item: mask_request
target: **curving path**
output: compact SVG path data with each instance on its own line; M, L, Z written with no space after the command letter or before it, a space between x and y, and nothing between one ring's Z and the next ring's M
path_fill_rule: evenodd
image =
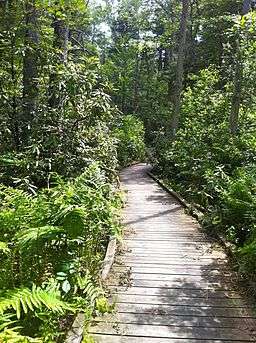
M103 343L196 343L255 342L256 319L252 310L236 290L236 277L228 267L225 254L219 247L201 232L198 223L189 216L185 214L182 206L146 174L150 167L144 164L139 164L124 170L121 175L121 181L123 186L128 192L127 206L124 212L124 222L126 229L122 250L116 258L112 275L109 279L108 284L113 298L116 303L116 313L98 318L90 330L96 342Z

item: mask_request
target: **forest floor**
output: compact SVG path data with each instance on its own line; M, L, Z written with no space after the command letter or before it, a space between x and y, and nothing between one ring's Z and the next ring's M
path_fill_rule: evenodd
M151 168L143 163L125 169L121 175L122 186L127 192L127 202L123 217L123 221L125 228L124 238L121 251L116 258L108 284L112 298L116 303L116 313L97 318L90 330L96 342L113 343L169 343L184 342L194 343L213 342L256 342L256 316L248 302L239 291L236 274L231 270L225 254L218 243L206 236L195 219L186 214L182 206L146 174Z

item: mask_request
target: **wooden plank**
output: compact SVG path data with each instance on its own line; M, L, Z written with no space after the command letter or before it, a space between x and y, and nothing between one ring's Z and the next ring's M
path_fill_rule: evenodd
M89 332L93 333L94 332L104 334L119 334L128 336L145 337L168 338L193 339L208 339L216 340L221 339L233 341L241 340L245 340L253 342L253 338L244 330L233 328L212 328L206 327L181 327L171 326L171 327L160 325L158 326L129 324L117 323L112 324L110 323L105 323L101 322L103 323L98 323L97 327L91 327Z
M127 266L137 264L135 265L146 264L151 264L174 265L187 265L208 266L220 264L218 265L222 266L226 266L226 259L207 257L194 257L186 256L182 257L172 256L152 256L150 257L146 255L138 255L134 256L130 254L131 255L120 255L116 257L116 262L117 264L121 263L122 264L126 262Z
M198 289L221 290L230 290L234 291L235 289L234 285L233 284L223 283L223 281L219 280L218 282L196 281L193 282L189 281L185 281L185 279L182 283L181 280L164 281L162 280L146 280L137 279L128 281L125 283L129 286L141 287L145 287L174 288L180 288L181 290L186 289ZM123 286L125 285L121 283L121 285L118 281L114 281L110 283L110 286Z
M183 269L184 268L202 268L201 270L205 271L210 270L216 270L221 269L225 270L230 271L228 267L225 263L221 263L217 264L213 262L203 261L193 260L191 261L179 259L178 261L174 259L170 261L160 260L147 261L149 260L145 258L137 259L123 258L125 259L118 259L115 264L116 267L120 267L124 266L134 268L138 267L145 268L166 268L174 270L177 268Z
M210 243L204 239L202 240L197 241L193 236L193 241L189 242L188 239L192 237L177 237L159 238L151 239L145 238L142 236L143 238L132 238L123 240L124 243L129 244L135 245L136 244L142 245L146 244L153 245L157 242L161 245L162 243L166 243L166 245L170 245L170 243L177 243L183 245L199 245L203 243L203 245L207 246L207 245L211 246L211 243Z
M205 297L197 298L195 297L191 298L184 296L180 295L178 298L168 294L170 293L167 291L157 295L139 295L121 294L113 292L111 296L112 298L120 303L137 303L165 305L171 305L194 306L199 307L203 306L218 307L231 307L248 308L248 305L240 299L230 299L226 298L226 299L209 298Z
M158 288L148 287L134 287L112 286L108 286L112 293L124 294L135 295L149 295L151 296L168 293L170 296L178 298L182 296L192 298L204 298L209 299L214 298L221 299L240 299L243 297L238 292L232 291L227 291L212 289L193 289L179 288L181 287L175 288L162 288L156 287Z
M145 256L150 259L151 256L156 257L163 257L174 256L178 258L183 258L189 256L191 259L196 258L210 258L214 259L221 258L226 260L227 256L223 254L223 251L213 250L211 248L196 246L198 247L192 246L188 247L180 246L178 244L174 247L168 246L156 247L151 248L145 245L136 247L124 245L120 245L120 256L134 257L139 256ZM151 252L151 254L148 253Z
M161 238L159 238L159 232L158 235L154 235L157 237L147 234L143 234L139 235L132 234L127 238L130 238L123 241L129 243L134 242L138 242L142 244L145 242L151 242L156 245L156 242L174 243L185 244L192 244L209 243L205 238L196 236L195 237L191 236L176 236L176 237L172 234L161 234ZM188 242L189 239L193 239L193 242Z
M179 282L181 287L182 287L183 284L190 283L195 283L199 284L200 282L207 283L214 283L229 284L232 280L229 276L223 276L220 278L217 276L208 275L204 275L182 274L184 273L176 274L155 274L151 273L145 274L131 272L130 277L131 280L148 280L174 282ZM122 276L123 273L116 272L115 274L118 276ZM237 279L233 280L234 281Z
M154 264L146 265L141 264L135 265L128 267L126 263L126 266L121 266L115 265L112 271L120 272L124 272L128 270L134 273L145 274L149 274L153 273L156 274L179 275L184 274L195 275L199 276L200 275L206 276L215 275L232 276L231 271L227 269L227 267L213 265L213 266L208 265L204 266L188 265L190 266L182 265L169 265L163 266Z
M226 259L226 258L223 254L216 252L212 252L200 250L183 250L179 249L173 250L154 249L132 248L128 248L130 249L123 250L121 255L129 257L134 256L144 256L148 257L149 261L151 258L158 257L165 257L167 260L169 256L170 257L183 258L188 257L192 259L207 258L221 258Z
M185 306L166 305L150 304L136 303L138 304L130 303L122 303L116 302L116 309L121 313L148 313L158 315L180 315L204 317L207 316L215 317L246 318L255 318L249 313L247 309L243 308L231 308L217 307L213 308L205 306Z
M149 325L175 326L178 327L193 327L216 328L229 328L244 329L252 327L256 327L256 319L246 318L240 318L216 317L212 317L203 316L205 317L180 316L157 315L148 313L139 314L129 313L118 313L114 314L106 315L95 318L95 322L119 323Z
M125 336L102 334L95 333L94 336L96 343L184 343L232 343L230 342L242 343L249 342L244 340L243 341L239 340L234 341L226 340L220 339L222 340L211 340L209 341L208 339L204 340L200 339L182 339L176 338L172 339L168 338L161 338L147 337Z

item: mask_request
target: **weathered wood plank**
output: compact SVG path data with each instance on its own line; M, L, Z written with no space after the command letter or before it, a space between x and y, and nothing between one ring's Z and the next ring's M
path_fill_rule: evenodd
M163 266L154 264L150 264L149 266L141 264L135 265L128 267L126 263L126 266L120 266L116 265L114 268L114 271L119 272L124 272L129 270L133 273L146 274L152 274L150 273L158 274L177 275L177 274L181 275L185 274L194 275L202 275L206 276L215 275L232 276L231 271L224 266L215 266L217 265L210 266L208 265L204 266L188 265L190 266L182 265L171 265Z
M175 282L179 282L181 287L182 287L183 284L190 283L195 283L199 284L200 282L204 283L208 282L209 283L214 283L229 284L232 279L230 276L222 276L221 279L216 275L197 275L180 273L180 274L171 274L143 273L139 273L131 272L130 275L130 280L134 281L139 280L160 281ZM123 273L116 272L117 277L118 275L122 276ZM235 281L236 279L232 280Z
M220 339L222 340L210 340L210 342L207 338L206 340L199 339L193 340L195 339L180 339L176 338L172 339L168 338L161 338L145 337L123 336L117 335L99 334L98 333L94 334L94 336L96 343L184 343L218 343L230 343L234 342L239 343L244 343L249 341L241 340L236 340L234 341L226 340Z
M117 313L109 315L103 316L96 319L95 323L99 322L122 323L130 324L155 325L171 326L182 327L186 326L188 327L221 328L229 328L244 329L252 327L256 327L256 319L246 318L238 318L203 316L196 317L184 315L175 316L161 315L146 313L139 314L133 313Z
M199 298L204 298L209 299L213 298L218 299L240 299L243 297L238 292L232 291L227 291L211 289L184 289L186 288L181 289L180 287L176 288L163 288L155 287L157 288L143 287L136 287L108 286L112 293L124 294L135 295L148 295L152 296L162 294L168 293L170 296L178 298L180 297Z
M215 265L219 264L220 266L227 265L225 259L206 257L194 257L186 256L182 257L178 256L168 256L167 258L164 256L151 256L151 257L143 255L137 255L135 256L126 254L125 256L121 255L116 258L116 263L127 263L127 266L137 264L135 265L146 264L151 264L174 265L192 265L190 264L201 266L208 266Z
M248 308L248 305L240 299L220 299L203 297L199 298L194 297L192 298L180 295L178 298L171 295L167 292L163 292L162 294L154 295L141 295L119 294L119 292L115 292L117 293L112 293L112 298L120 303L136 303L151 304L179 306L194 306L199 307L203 306L214 307L225 307L223 308L231 307Z
M116 305L117 311L121 313L140 313L138 314L148 313L157 315L174 315L178 316L180 315L204 317L215 317L246 318L253 318L246 308L241 308L215 307L201 306L195 307L197 306L175 305L166 305L162 304L160 305L156 304L132 303L118 303L117 301Z
M220 280L219 282L201 281L203 280L195 281L183 280L179 279L170 281L158 280L146 280L137 279L133 280L128 280L127 284L128 286L143 287L149 287L172 288L180 288L181 290L186 289L198 289L221 290L235 290L235 288L233 284L224 283ZM121 284L117 281L112 281L114 282L110 282L110 286L118 286L118 285L122 286L125 284L121 283Z
M253 339L248 332L244 329L231 328L227 328L193 327L185 326L181 327L173 326L153 325L155 326L149 325L123 324L124 323L106 323L102 322L98 323L97 327L92 327L91 330L92 334L94 332L104 334L115 334L132 336L143 337L169 338L192 339L198 339L219 340L221 339L233 341L240 340L244 339L253 342Z

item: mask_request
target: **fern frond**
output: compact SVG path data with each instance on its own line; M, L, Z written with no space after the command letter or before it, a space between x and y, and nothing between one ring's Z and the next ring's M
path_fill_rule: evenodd
M40 241L47 241L55 239L62 233L65 231L61 228L56 226L47 226L49 225L41 227L24 229L17 233L15 237L18 245L21 250L30 248L30 250L33 246L38 245L39 240Z
M43 307L45 307L50 310L54 312L62 313L66 310L71 310L71 306L65 302L61 300L60 293L58 289L51 287L46 288L48 289L43 289L33 284L32 290L25 288L9 290L0 298L0 313L3 314L6 310L12 309L16 311L16 315L19 320L23 312L27 314L29 310L34 311Z
M73 238L82 235L85 227L86 220L88 215L86 211L85 207L81 206L69 205L67 206L63 206L56 215L55 219L55 223L62 226L67 233Z
M102 296L103 296L104 292L103 292L102 288L95 286L95 284L93 282L89 273L88 273L83 277L79 275L77 277L77 284L79 288L86 297L89 303L93 306L98 298Z
M5 328L0 334L0 342L17 343L42 343L43 341L42 339L38 338L33 338L26 336L21 335L18 331L19 328Z
M15 324L16 322L16 320L13 320L14 316L14 314L5 314L1 316L0 321L0 332L9 326Z

